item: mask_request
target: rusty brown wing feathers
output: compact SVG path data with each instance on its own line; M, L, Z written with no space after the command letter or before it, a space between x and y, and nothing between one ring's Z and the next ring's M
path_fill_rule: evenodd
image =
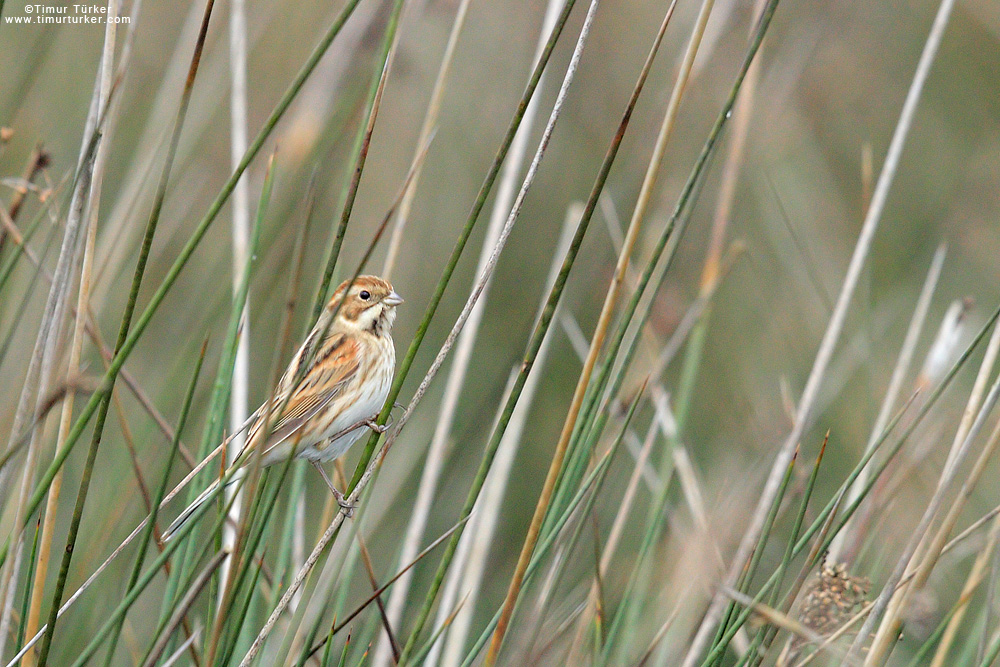
M271 418L272 427L262 454L266 456L291 437L296 436L303 427L315 427L311 420L341 394L357 377L360 366L358 342L342 333L338 333L326 338L314 355L313 369L300 380L297 386L293 386L300 364L307 362L311 347L309 339L302 347L280 380L273 404L277 408L284 407L280 416ZM260 409L260 414L250 430L245 451L251 451L263 434L266 411L266 405ZM302 432L301 439L308 440L310 433ZM285 400L291 390L291 396Z

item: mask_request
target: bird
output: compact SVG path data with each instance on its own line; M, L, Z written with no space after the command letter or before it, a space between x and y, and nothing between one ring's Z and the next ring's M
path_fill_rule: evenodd
M237 469L227 483L233 483L242 477L259 448L262 467L286 461L291 456L312 462L341 506L350 514L353 508L331 482L321 464L341 456L370 429L381 432L385 429L374 421L387 399L394 373L395 351L391 331L396 318L396 307L404 302L388 281L373 275L361 275L340 285L328 301L312 329L296 352L279 380L272 399L259 407L251 416L245 445L235 459L232 467ZM169 539L187 522L199 507L214 496L219 484L217 479L183 511L164 533L164 539Z

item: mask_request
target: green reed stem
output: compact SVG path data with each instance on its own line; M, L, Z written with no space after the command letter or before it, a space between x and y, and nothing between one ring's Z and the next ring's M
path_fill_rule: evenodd
M166 158L140 249L139 255L115 347L115 355L121 352L128 336L154 235L158 224L170 175L187 112L208 30L209 23L214 5L214 0L208 0L183 91ZM46 665L71 561L84 509L110 403L117 372L109 369L102 383L103 389L94 429L70 526L59 572L50 604L50 610L46 631L42 639L38 665L42 667Z
M562 12L556 21L550 36L532 73L499 148L475 200L469 215L456 243L408 349L400 364L386 401L377 419L378 424L385 424L398 396L454 271L495 181L526 110L576 0L567 0ZM348 495L356 487L374 454L380 435L373 432L367 442L347 490Z

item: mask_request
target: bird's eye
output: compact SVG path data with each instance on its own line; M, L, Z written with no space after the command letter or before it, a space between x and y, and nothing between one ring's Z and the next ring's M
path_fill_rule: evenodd
M361 299L366 301L370 299L371 295L367 290L363 290L358 294Z

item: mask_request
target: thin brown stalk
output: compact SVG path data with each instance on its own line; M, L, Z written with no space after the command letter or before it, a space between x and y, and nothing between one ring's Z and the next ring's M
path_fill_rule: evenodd
M659 384L666 369L696 328L705 322L704 317L709 311L710 305L717 289L722 284L722 280L728 273L733 266L738 255L743 252L743 246L735 243L732 248L720 262L721 268L717 269L714 275L713 281L691 304L665 344L661 348L653 364L649 382L655 386ZM645 328L652 338L652 330L647 321Z
M583 401L584 395L610 322L635 241L638 237L647 204L656 179L672 120L668 124L665 118L640 194L612 282L608 290L591 344L590 352L585 362L540 495L507 592L499 620L493 634L485 661L487 667L495 664L522 585L525 574L542 526ZM675 2L671 2L640 74L640 81L644 82L673 13ZM578 56L597 5L596 0L591 4L574 57ZM679 104L681 85L675 87L676 95L671 98L673 104L668 105L668 112ZM705 0L710 6L713 0Z
M472 611L476 608L496 529L504 508L503 502L512 467L539 384L545 374L539 371L545 366L552 343L551 328L543 340L534 361L535 372L529 374L498 448L496 457L485 482L482 497L477 501L470 524L463 533L443 593L436 620L439 627L443 624L446 611L454 605L461 591L466 595L465 613L457 616L442 642L436 643L428 655L427 664L440 664L450 667L460 664L473 617ZM572 204L568 208L542 293L548 295L556 281L561 265L561 259L566 255L582 213L580 205ZM494 424L498 421L516 377L516 367L510 374L503 398L498 404ZM545 305L544 300L539 305L535 321L541 316ZM553 317L558 317L563 307L559 304ZM542 29L546 36L551 30L551 25ZM559 8L552 3L553 12Z
M292 598L303 584L328 544L338 532L346 515L343 509L336 514L326 530L322 535L270 614L240 663L240 667L250 667L278 619L287 607ZM346 498L348 504L354 504L363 492L387 452L388 447L384 447L373 457L355 488Z
M272 365L272 381L276 383L282 360L290 358L292 341L292 325L301 286L305 252L313 219L316 191L316 171L310 179L306 194L304 221L299 230L292 257L288 284L286 288L284 311L279 329L278 345ZM291 551L293 566L301 561L304 556L304 535L305 531L304 520L305 496L288 500L296 503ZM327 521L323 521L318 525L323 525Z
M387 640L391 649L394 663L398 661L401 648L392 629L392 623L380 596L375 596L375 599ZM379 587L367 545L362 533L359 529L356 534L360 554L370 583L374 591L378 591ZM342 458L335 461L335 471L337 475L337 482L341 488L347 488L347 479Z
M33 151L30 156L21 178L22 186L16 188L7 210L10 221L15 221L26 198L30 186L38 175L49 165L51 159L49 154L40 143ZM2 252L8 233L8 229L0 229L0 252Z
M173 442L176 435L172 427L150 398L133 374L123 367L120 372L120 376L136 400L164 436L167 443ZM92 342L99 351L106 369L110 366L114 353L104 340L96 323L96 319L92 307L88 307L88 313L85 325L85 331ZM198 464L194 456L186 445L178 440L178 452L190 470Z
M398 572L381 586L374 590L371 596L362 603L350 614L345 617L339 624L335 625L334 633L338 632L381 595L401 577L404 573L412 568L431 552L435 548L441 544L447 539L471 517L466 517L454 525L428 545L420 552L414 560L408 563Z
M423 537L437 491L440 478L450 449L452 428L472 358L489 293L489 281L470 315L457 343L453 362L449 371L434 431L421 471L421 478L399 557L400 563L412 560ZM540 99L539 90L544 88L545 78L544 73L526 110L505 162L486 233L482 244L475 276L480 278L498 240L504 222L510 211L515 193L517 177L521 170ZM421 133L422 143L430 133L438 112L444 81L469 1L464 0L459 8ZM417 170L413 183L408 187L401 203L383 271L384 278L391 271L415 191L415 182L419 175ZM409 593L413 573L406 573L389 595L388 617L391 624L399 626ZM539 58L562 4L559 0L552 0L548 5L534 60ZM388 664L389 646L383 637L376 645L373 665ZM440 608L444 611L451 606L450 602Z
M291 267L284 300L284 310L279 331L279 344L272 371L272 375L281 372L280 364L282 359L287 359L290 355L292 341L292 327L300 293L305 254L312 224L315 207L317 172L310 178L306 194L304 221L299 230L291 260Z
M699 288L702 296L713 291L719 280L727 230L730 220L743 158L760 75L760 60L755 60L749 68L733 112L734 116L730 137L729 150L722 170L716 207L714 211L709 245L702 271ZM755 19L751 24L751 32L764 7L764 0L755 0L753 15Z
M408 563L378 588L364 601L342 620L334 618L333 623L333 628L330 634L335 635L346 627L362 612L375 601L407 571L413 567L447 539L460 527L470 520L469 516L454 525L428 545L420 552L414 560ZM326 644L326 638L310 648L309 657L313 655Z
M112 393L112 399L117 417L131 465L136 478L136 486L143 501L144 509L147 514L152 511L152 502L148 487L144 478L139 462L132 430L128 423L120 397L120 393L116 389Z

